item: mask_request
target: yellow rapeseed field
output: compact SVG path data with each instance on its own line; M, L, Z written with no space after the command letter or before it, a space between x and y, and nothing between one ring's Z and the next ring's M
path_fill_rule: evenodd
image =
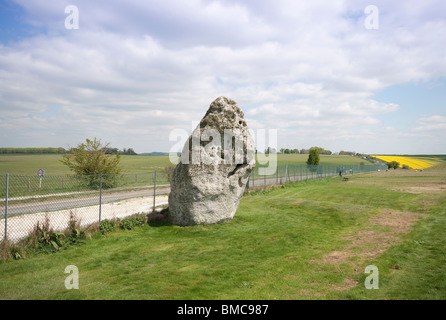
M416 157L406 156L388 156L374 155L372 156L376 158L384 161L387 162L395 161L399 163L401 168L404 165L406 165L412 169L424 169L435 165L439 163L433 159L420 158Z

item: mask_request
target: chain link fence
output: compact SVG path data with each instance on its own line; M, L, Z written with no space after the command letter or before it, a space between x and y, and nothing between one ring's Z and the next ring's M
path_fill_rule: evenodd
M70 221L77 221L81 227L100 222L105 219L123 218L138 213L149 213L157 207L168 205L168 194L170 190L169 177L171 172L164 170L151 172L115 175L67 176L25 176L5 174L0 175L0 242L4 239L14 242L26 237L38 226L46 224L54 231L62 231L68 228ZM259 175L259 167L254 168L247 184L247 189L258 186L329 177L337 175L351 175L363 172L386 170L387 166L370 165L330 166L285 165L278 166L274 175Z
M0 241L4 239L14 242L27 236L38 226L42 227L46 223L53 231L62 231L68 228L70 221L76 221L81 227L96 223L104 219L122 218L133 214L150 212L156 207L167 205L167 197L170 187L166 170L145 173L114 175L68 176L38 176L0 175Z
M338 176L343 176L346 180L350 176L356 174L385 170L389 169L387 165L282 165L277 167L277 169L274 175L261 175L259 171L261 167L255 167L250 176L247 186L248 189L253 187L285 183L295 181L301 181L311 179L317 179Z

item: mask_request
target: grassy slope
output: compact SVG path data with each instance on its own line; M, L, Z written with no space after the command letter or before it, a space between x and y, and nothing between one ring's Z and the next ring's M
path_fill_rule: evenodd
M420 176L405 170L358 175L347 182L336 179L302 182L264 193L256 193L244 196L234 219L226 224L183 228L166 224L146 226L130 231L121 231L105 236L97 236L86 244L50 255L30 256L23 260L0 263L0 298L9 299L321 299L446 299L446 278L444 268L446 260L446 198L444 192L409 193L395 188L434 186L446 187L446 166L437 166L436 172L427 170ZM425 218L414 225L410 233L403 235L401 241L379 256L359 261L353 257L340 264L325 263L323 258L334 251L343 250L349 242L344 238L354 231L368 230L377 226L370 226L369 219L383 209L401 210L426 214ZM378 266L380 273L380 290L365 290L363 269L370 264ZM80 290L65 290L65 267L69 265L76 265L79 269ZM347 278L357 286L346 285Z

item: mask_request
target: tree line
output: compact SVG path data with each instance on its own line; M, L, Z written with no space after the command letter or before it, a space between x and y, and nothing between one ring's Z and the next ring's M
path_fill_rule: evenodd
M320 155L330 155L334 154L332 151L324 149L325 148L315 146L308 149L300 149L300 150L296 148L293 149L289 148L281 148L278 153L285 154L310 154L312 149L317 149ZM346 151L342 150L337 154L342 155L354 155L352 156L358 155L356 152L352 151ZM266 154L272 153L276 153L276 149L268 147L265 151Z
M67 154L71 151L61 147L57 148L46 147L48 148L20 148L4 147L0 149L0 154ZM104 147L105 154L112 154L133 155L138 155L132 148L124 148L122 151L117 148Z
M60 147L61 148L53 148L47 147L49 148L0 148L0 154L65 154L69 151L65 149Z
M117 148L112 148L106 147L105 150L105 154L116 154L131 155L137 155L137 153L131 148L127 148L129 149L124 148L122 151Z
M330 155L332 154L332 151L324 149L325 148L314 146L316 147L314 147L307 149L300 149L302 150L296 149L292 149L284 148L280 149L280 152L284 154L310 154L312 149L317 149L319 153L319 154Z

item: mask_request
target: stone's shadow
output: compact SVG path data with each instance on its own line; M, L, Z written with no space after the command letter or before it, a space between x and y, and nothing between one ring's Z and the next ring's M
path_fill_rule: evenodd
M168 220L169 212L169 208L165 208L159 211L156 210L151 212L147 215L147 221L150 226L155 227L168 226L172 225Z

